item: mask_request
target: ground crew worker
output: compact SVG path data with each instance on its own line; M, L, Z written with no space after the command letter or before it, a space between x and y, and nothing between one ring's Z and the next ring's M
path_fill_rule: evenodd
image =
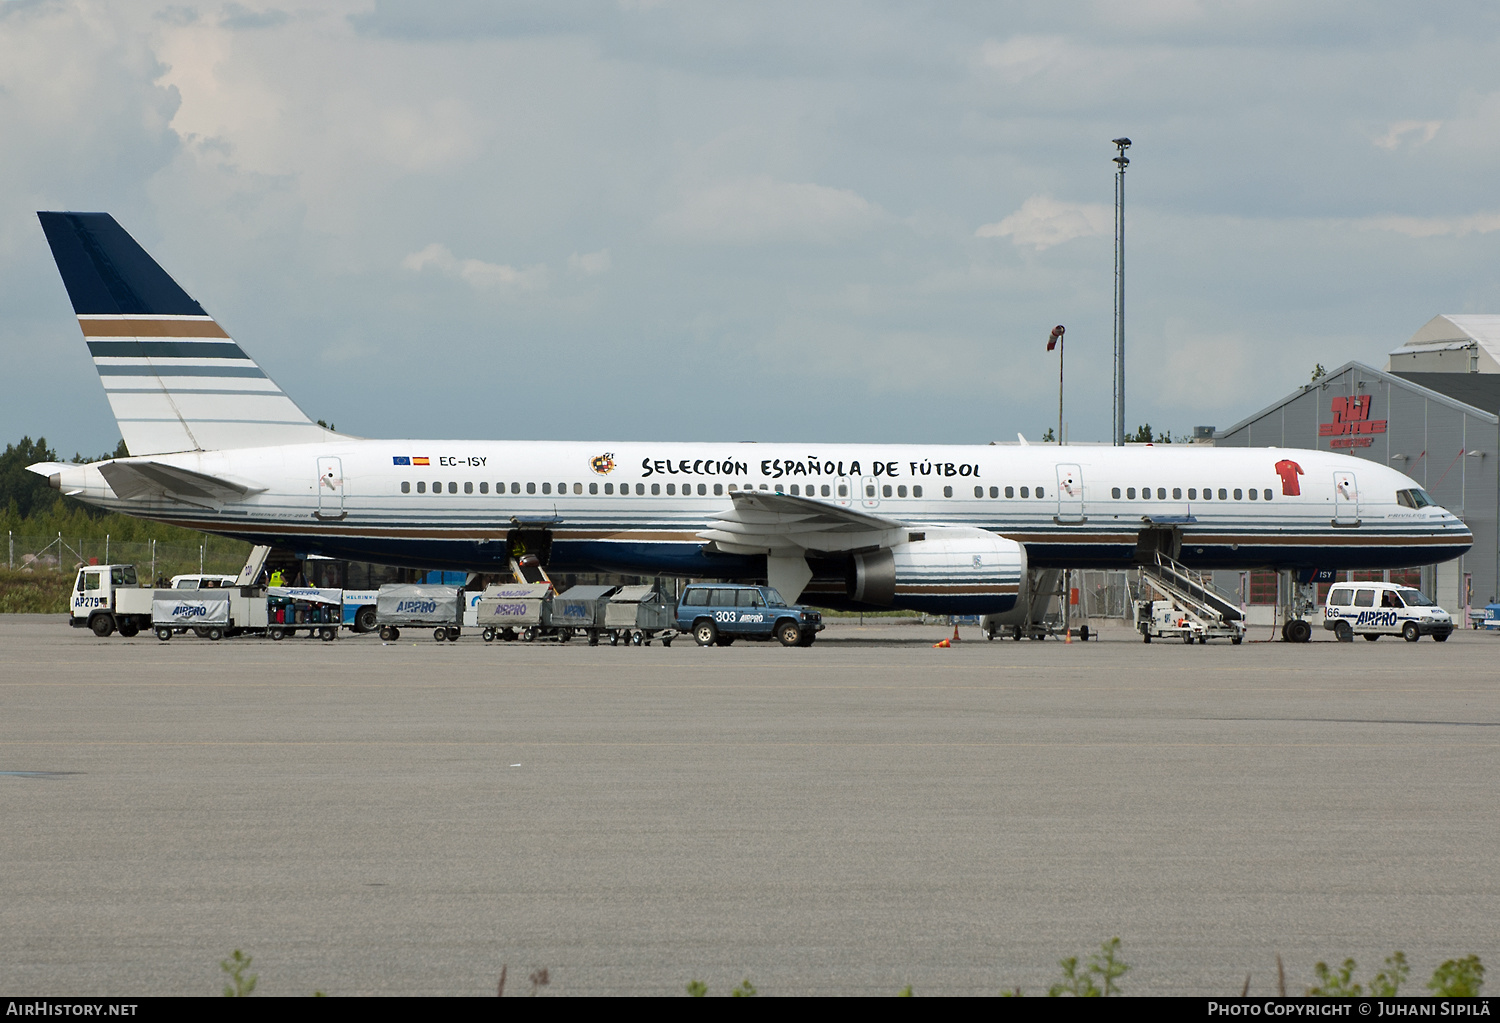
M279 568L272 571L269 581L269 585L273 587L279 587L283 586L283 576L282 572Z

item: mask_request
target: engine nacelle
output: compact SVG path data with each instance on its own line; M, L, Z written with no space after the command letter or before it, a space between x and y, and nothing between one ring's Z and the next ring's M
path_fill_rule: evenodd
M950 614L999 614L1012 610L1019 598L1027 568L1025 549L1018 543L978 528L927 529L923 538L876 551L854 555L847 583L849 596L855 601L878 606Z

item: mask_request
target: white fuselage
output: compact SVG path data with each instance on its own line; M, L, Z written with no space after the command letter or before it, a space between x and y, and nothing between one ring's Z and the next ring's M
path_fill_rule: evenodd
M917 526L977 527L1022 543L1032 567L1117 567L1131 562L1143 531L1168 530L1180 541L1180 560L1199 567L1273 567L1380 568L1430 563L1458 556L1473 542L1465 523L1438 506L1410 507L1397 497L1419 485L1397 471L1347 456L1306 450L1218 448L1205 446L1051 446L807 445L740 443L339 440L324 443L151 456L152 460L263 489L242 500L224 503L161 498L117 499L95 465L65 472L60 488L87 501L122 512L312 553L418 566L494 570L507 561L507 536L518 530L543 530L550 536L552 562L564 568L705 577L751 577L765 573L750 557L705 554L699 533L726 511L736 491L784 492Z

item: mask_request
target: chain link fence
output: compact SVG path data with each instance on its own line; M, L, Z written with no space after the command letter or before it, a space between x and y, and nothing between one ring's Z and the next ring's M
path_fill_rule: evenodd
M112 542L110 538L80 538L57 534L43 536L9 533L7 537L6 565L10 570L71 573L86 564L134 564L143 581L191 573L238 574L248 555L251 546L245 542L209 535L198 545L168 544L155 542Z

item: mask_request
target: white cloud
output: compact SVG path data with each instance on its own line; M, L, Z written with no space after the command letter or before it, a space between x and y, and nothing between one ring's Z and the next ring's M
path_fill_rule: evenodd
M1432 140L1444 123L1438 120L1428 121L1405 120L1391 123L1385 133L1372 140L1376 146L1388 150L1394 150L1404 145L1415 148L1425 145Z
M514 292L533 292L545 289L550 282L550 272L544 263L522 268L471 259L458 259L444 244L432 243L423 249L408 255L402 260L402 267L418 273L431 267L448 276L462 281L476 290L502 289Z
M1064 202L1045 195L1036 195L1025 200L1019 210L996 223L981 226L975 233L977 238L1008 237L1018 246L1028 246L1038 251L1075 239L1107 234L1113 229L1113 209L1102 204Z
M691 240L738 243L799 241L828 244L870 228L878 216L878 208L853 191L814 184L779 181L766 175L721 183L693 192L661 219L660 225L668 234Z
M608 248L594 252L581 254L575 252L568 257L568 265L571 270L584 275L590 276L606 272L612 267L612 261Z
M1476 213L1457 217L1433 217L1387 216L1367 218L1357 222L1361 226L1373 229L1390 231L1414 238L1443 237L1460 237L1471 234L1485 234L1500 230L1500 213Z

